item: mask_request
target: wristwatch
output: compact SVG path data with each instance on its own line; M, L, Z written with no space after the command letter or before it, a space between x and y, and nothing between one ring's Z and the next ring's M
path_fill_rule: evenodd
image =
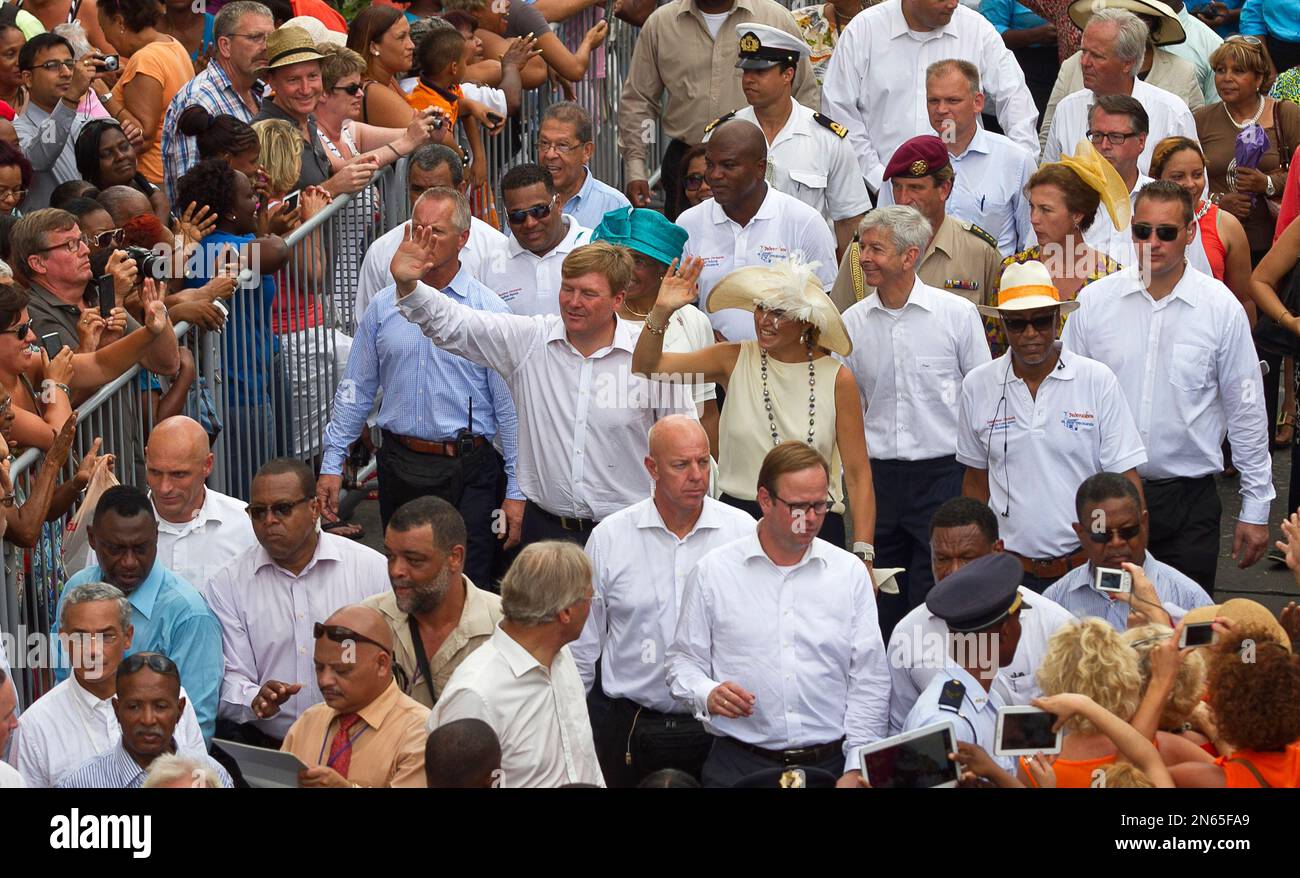
M874 561L875 555L874 546L870 543L863 541L855 541L852 547L852 553L864 561L870 563Z

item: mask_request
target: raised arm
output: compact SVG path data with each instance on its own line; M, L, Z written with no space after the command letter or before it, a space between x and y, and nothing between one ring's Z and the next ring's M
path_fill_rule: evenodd
M1122 756L1141 771L1159 788L1174 788L1174 782L1151 739L1143 733L1085 695L1066 693L1053 696L1045 696L1034 700L1033 705L1059 716L1057 726L1075 714L1082 715L1113 742Z
M740 345L735 343L715 344L699 350L686 353L664 353L663 348L665 331L674 313L682 307L698 299L698 280L704 261L697 257L687 257L680 265L674 260L664 277L654 306L649 313L633 353L632 372L648 377L659 375L703 375L704 381L721 384L725 388L739 355Z

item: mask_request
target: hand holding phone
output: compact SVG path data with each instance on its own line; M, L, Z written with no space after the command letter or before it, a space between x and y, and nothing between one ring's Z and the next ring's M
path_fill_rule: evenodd
M49 360L54 360L58 355L64 346L59 334L55 332L45 334L41 336L41 342L47 354Z
M98 305L100 316L108 320L115 306L115 277L111 274L102 274L97 279Z

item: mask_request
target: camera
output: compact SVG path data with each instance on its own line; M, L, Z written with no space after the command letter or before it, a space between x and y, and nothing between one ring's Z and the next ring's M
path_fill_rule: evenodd
M117 55L109 55L100 57L99 65L102 72L114 72L118 70L120 66L120 57Z
M1097 567L1096 571L1095 586L1098 591L1113 593L1132 593L1132 578L1130 573L1121 569Z
M147 248L136 246L128 246L124 248L129 257L136 262L139 279L148 277L157 280L167 279L167 260L161 255Z

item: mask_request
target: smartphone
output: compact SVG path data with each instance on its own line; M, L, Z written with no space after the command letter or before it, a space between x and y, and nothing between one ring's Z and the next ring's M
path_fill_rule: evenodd
M1057 719L1055 714L1034 707L1016 705L999 708L996 725L994 754L998 756L1009 756L1032 755L1038 753L1051 754L1060 753L1064 730L1058 731L1051 730Z
M1213 629L1213 621L1185 624L1179 642L1179 648L1202 647L1213 645L1217 641L1217 636Z
M49 359L52 360L60 353L64 345L58 333L48 333L41 336L41 342L47 353Z
M113 275L106 274L97 277L98 302L100 315L106 320L110 317L111 313L115 306L115 284Z
M1132 579L1129 573L1121 569L1097 567L1096 572L1095 587L1099 592L1120 593L1132 593Z
M297 208L300 200L301 190L290 193L284 197L281 203L283 211L288 211Z
M860 748L860 760L862 773L872 788L922 788L955 787L959 779L959 766L948 757L956 750L955 728L951 722L944 722L895 736Z

